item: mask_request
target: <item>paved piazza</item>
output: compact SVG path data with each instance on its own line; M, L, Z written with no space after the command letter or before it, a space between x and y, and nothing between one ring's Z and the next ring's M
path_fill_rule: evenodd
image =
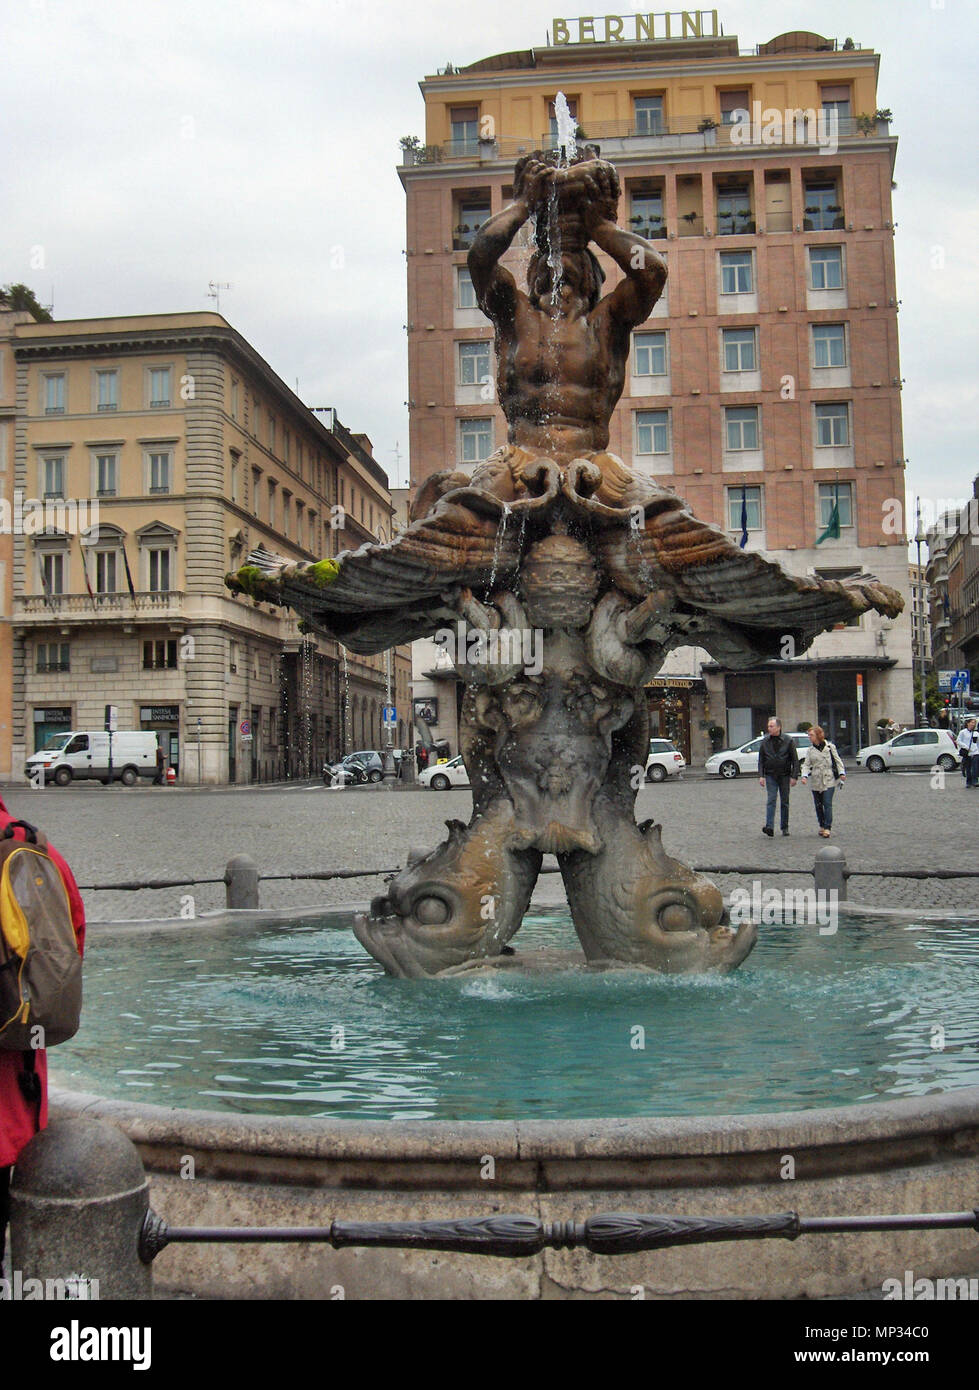
M331 790L317 784L232 789L83 787L37 791L6 786L2 795L11 812L41 825L67 857L81 885L169 878L221 878L228 858L243 853L253 856L263 874L319 869L392 869L403 865L408 848L434 845L443 835L445 818L470 819L471 799L467 789L445 792L377 787ZM850 869L978 869L979 790L967 791L959 773L948 774L943 788L933 786L930 773L869 774L855 770L837 798L833 842L844 849ZM810 793L799 785L793 793L790 838L762 836L764 793L753 776L725 782L693 774L678 782L646 787L637 798L637 818L662 821L665 848L695 866L735 865L765 869L795 867L811 871L806 877L758 876L765 886L811 886L812 859L821 846ZM859 877L849 880L850 900L882 906L935 909L979 907L979 879L923 881ZM132 892L85 892L90 920L179 916L182 895L192 894L196 913L225 905L222 884ZM381 876L331 882L290 881L261 884L261 904L267 907L362 904L383 887ZM565 901L559 874L541 876L535 903ZM726 893L736 886L737 879L714 875Z

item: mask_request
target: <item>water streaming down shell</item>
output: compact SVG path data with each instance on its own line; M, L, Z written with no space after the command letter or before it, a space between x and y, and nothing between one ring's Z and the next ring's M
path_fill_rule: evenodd
M492 593L495 586L508 521L512 513L509 503L503 502L503 511L501 520L497 529L493 552L491 572L486 592L487 600Z
M347 649L341 645L340 649L343 673L341 728L340 733L340 758L351 749L352 737L349 727L349 673Z
M637 511L633 508L629 518L630 535L629 540L631 547L635 549L637 557L639 574L642 582L647 588L652 588L653 581L650 569L642 548L642 532Z

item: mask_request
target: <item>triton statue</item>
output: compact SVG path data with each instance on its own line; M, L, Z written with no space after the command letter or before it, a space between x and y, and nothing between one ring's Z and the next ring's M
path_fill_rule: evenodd
M645 240L614 225L620 186L613 166L591 156L562 168L538 152L516 164L513 204L483 224L468 253L479 306L495 324L499 398L508 423L508 442L471 474L446 470L427 479L415 497L409 527L394 540L310 565L290 565L260 550L227 582L233 590L296 608L311 627L364 654L433 633L449 643L464 690L460 747L474 793L470 825L451 820L448 839L428 854L415 854L354 926L359 940L393 975L425 977L500 955L526 912L544 853L556 854L585 957L669 972L733 969L754 945L754 926L728 927L718 887L666 853L654 822L634 823L635 794L643 779L650 734L644 688L676 645L698 645L729 666L744 668L781 653L787 637L801 653L818 632L871 608L893 617L902 609L901 595L866 576L848 583L791 575L762 555L741 550L719 528L697 521L678 496L607 453L610 417L623 389L632 330L647 319L666 281L665 263ZM500 260L527 219L535 220L536 245L524 294ZM601 270L590 241L617 263L625 277L603 299ZM535 635L540 659L527 663L528 631Z

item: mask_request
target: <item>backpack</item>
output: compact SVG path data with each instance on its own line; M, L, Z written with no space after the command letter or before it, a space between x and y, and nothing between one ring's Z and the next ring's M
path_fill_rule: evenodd
M29 1053L70 1039L79 1028L81 1009L82 969L67 890L57 867L48 854L46 837L25 821L11 821L0 834L0 1049ZM26 839L14 839L14 828L23 828Z

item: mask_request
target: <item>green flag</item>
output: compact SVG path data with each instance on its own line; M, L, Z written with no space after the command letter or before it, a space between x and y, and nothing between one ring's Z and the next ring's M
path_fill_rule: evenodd
M833 504L826 528L818 537L815 543L817 546L827 539L839 539L841 534L838 492L834 487Z

